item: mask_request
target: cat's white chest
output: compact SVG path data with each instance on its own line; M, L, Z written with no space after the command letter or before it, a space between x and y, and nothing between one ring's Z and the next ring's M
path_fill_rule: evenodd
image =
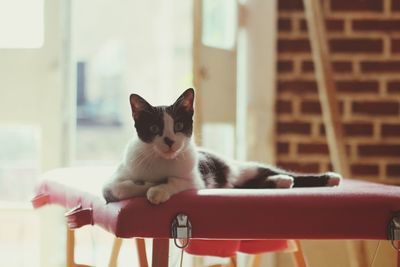
M129 179L152 182L159 182L171 177L182 178L193 178L194 170L197 166L197 153L193 151L193 153L185 153L185 157L180 157L173 159L165 159L153 154L148 155L145 153L150 153L147 148L140 147L137 143L131 143L127 148L124 162L129 174Z
M192 170L194 166L189 162L182 161L176 160L167 160L159 159L152 162L147 166L135 166L135 162L130 162L132 163L131 167L132 173L134 179L143 180L151 182L157 182L165 179L169 177L190 178L189 176L192 174ZM189 164L192 166L184 166Z

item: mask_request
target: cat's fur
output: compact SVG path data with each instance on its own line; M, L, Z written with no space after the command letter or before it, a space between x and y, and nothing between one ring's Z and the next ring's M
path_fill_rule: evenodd
M136 94L130 95L130 102L138 138L134 138L128 143L123 160L113 175L112 180L103 187L103 195L107 202L111 202L138 196L146 196L151 203L158 204L167 201L172 195L188 189L215 188L289 188L294 187L331 186L338 185L341 179L341 175L331 172L313 175L293 173L270 166L252 162L240 162L224 158L214 153L196 147L192 139L194 104L194 89L187 89L172 106L153 106Z

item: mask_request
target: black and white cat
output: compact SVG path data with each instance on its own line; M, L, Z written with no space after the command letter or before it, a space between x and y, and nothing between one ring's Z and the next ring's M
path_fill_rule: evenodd
M293 173L270 166L252 162L240 162L224 158L214 153L198 148L192 140L194 105L194 90L189 88L170 106L152 106L141 97L135 94L130 95L130 102L138 138L133 138L127 145L123 160L113 175L111 181L104 186L103 195L107 202L112 202L137 196L146 196L151 203L158 204L167 201L172 195L188 189L215 188L281 188L302 187L335 186L340 183L341 178L339 174L331 172L313 175Z

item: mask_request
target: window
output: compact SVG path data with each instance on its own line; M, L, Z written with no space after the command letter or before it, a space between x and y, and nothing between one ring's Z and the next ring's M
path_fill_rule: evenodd
M76 0L72 2L71 27L71 50L74 79L71 83L76 87L76 136L74 165L116 165L121 158L125 145L135 133L128 96L132 93L139 94L154 105L173 103L183 90L192 86L192 1L183 0L165 1L142 1ZM85 228L78 231L76 257L78 261L95 265L103 265L108 259L108 254L113 238L102 230L95 228ZM122 247L122 253L119 258L119 266L136 265L137 260L132 252L131 241L127 240Z
M32 190L36 181L35 178L39 173L40 169L40 132L38 128L34 126L18 125L12 125L6 126L0 126L0 142L1 146L0 155L0 201L28 201L32 194Z
M72 7L72 53L76 76L77 104L77 119L75 164L81 165L90 164L112 164L120 160L124 147L130 138L135 133L129 103L129 94L134 93L140 94L153 105L173 103L182 91L192 85L192 2L185 0L175 0L171 2L145 1L121 1L87 0L85 1L74 1Z
M39 128L35 126L23 125L0 125L0 207L0 250L2 253L0 260L0 266L39 266L39 248L37 245L40 236L38 231L39 227L39 222L38 217L33 214L28 201L31 197L35 182L40 170L40 147L41 137Z
M233 49L235 45L236 32L237 26L237 5L236 1L230 0L203 0L202 11L203 15L202 26L202 40L203 44L208 46L213 47L224 49Z

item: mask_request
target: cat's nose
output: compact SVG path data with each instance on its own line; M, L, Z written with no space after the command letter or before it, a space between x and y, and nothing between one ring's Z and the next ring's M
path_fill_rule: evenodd
M175 142L171 139L167 137L165 137L164 139L165 145L166 143L169 147L173 147L172 146L174 143Z

